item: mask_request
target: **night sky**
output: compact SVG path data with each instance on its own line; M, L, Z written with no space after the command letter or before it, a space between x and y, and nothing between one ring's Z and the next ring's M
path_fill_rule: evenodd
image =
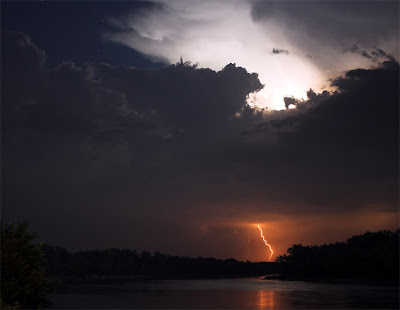
M238 1L74 2L13 2L1 1L1 215L3 222L27 220L45 243L62 246L70 250L116 248L156 251L174 255L226 258L255 261L268 260L269 252L261 240L257 224L262 227L266 238L274 250L273 260L293 244L320 244L345 240L352 235L380 229L398 229L399 220L399 1Z

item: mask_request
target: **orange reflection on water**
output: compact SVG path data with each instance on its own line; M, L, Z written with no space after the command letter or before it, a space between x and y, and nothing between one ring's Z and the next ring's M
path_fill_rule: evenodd
M260 309L274 309L274 304L275 291L273 290L261 290L259 291L258 292L258 301L257 308Z

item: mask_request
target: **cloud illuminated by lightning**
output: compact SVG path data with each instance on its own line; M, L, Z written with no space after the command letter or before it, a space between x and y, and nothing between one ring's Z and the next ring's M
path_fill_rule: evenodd
M252 106L274 110L285 110L284 97L307 98L306 90L310 89L319 90L327 79L314 62L307 58L304 52L289 42L286 38L288 33L282 25L272 20L264 21L255 21L252 12L252 5L250 1L228 1L214 0L192 1L176 1L170 0L152 9L135 13L126 20L112 20L113 25L121 29L104 34L107 39L128 46L154 60L162 60L172 64L178 62L181 57L185 60L189 60L203 68L209 68L218 71L230 63L243 67L249 72L257 72L261 83L268 86L258 92L250 94L247 103ZM273 49L282 47L291 51L289 55L279 55L272 53Z
M269 261L270 261L273 254L274 253L272 248L270 244L268 244L268 243L265 239L265 237L264 237L262 228L258 225L257 226L260 231L260 234L263 241L268 248L269 246L269 249L271 253L270 258L269 256Z

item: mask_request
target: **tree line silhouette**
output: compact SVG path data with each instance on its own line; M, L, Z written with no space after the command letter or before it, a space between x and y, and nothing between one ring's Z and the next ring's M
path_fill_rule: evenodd
M117 276L175 278L214 277L231 277L273 275L279 274L279 279L348 283L382 284L399 285L399 231L382 230L377 232L367 232L362 235L356 235L343 242L338 242L330 244L306 246L297 243L288 249L287 254L277 257L276 262L258 262L260 263L238 261L232 258L223 260L212 258L172 256L158 252L152 253L145 251L139 253L134 250L109 249L98 251L83 251L72 253L61 247L44 245L43 250L47 258L47 271L49 275L64 277L72 276L84 279L96 277L102 278Z
M399 239L400 231L381 230L377 232L367 232L362 235L355 235L343 242L337 242L333 244L326 244L319 246L304 246L300 244L296 244L288 249L287 254L279 256L276 260L280 266L280 275L282 279L295 280L325 281L343 283L385 284L390 285L399 285Z
M149 277L172 278L215 277L232 277L265 275L279 272L278 264L273 262L245 262L230 258L225 260L213 258L191 257L174 256L156 252L152 255L150 252L144 251L139 253L135 250L120 249L92 250L72 253L61 247L57 247L44 245L43 250L47 258L47 271L49 275L55 276L66 277L70 276L84 279L97 277L104 278L114 276Z

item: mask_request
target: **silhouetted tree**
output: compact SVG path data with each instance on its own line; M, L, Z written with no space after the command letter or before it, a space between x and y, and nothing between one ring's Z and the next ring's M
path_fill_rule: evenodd
M11 223L4 226L1 222L1 303L2 309L38 309L48 307L50 303L46 296L53 289L53 283L45 278L45 257L41 248L43 243L33 244L32 242L37 236L37 234L27 232L29 223L25 221L17 224Z

